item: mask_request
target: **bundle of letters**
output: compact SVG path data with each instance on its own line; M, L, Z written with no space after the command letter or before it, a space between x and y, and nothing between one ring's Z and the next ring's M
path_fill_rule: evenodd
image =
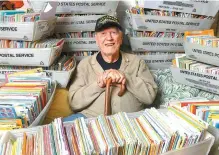
M56 154L60 155L63 154L67 155L85 154L113 154L111 155L121 154L128 155L139 154L155 155L164 153L172 150L176 150L196 144L204 140L208 126L206 123L194 115L176 106L169 106L167 113L162 113L155 109L146 109L141 115L134 118L129 118L127 114L122 112L109 116L105 116L101 115L96 118L87 119L81 118L77 119L72 122L67 123L63 126L61 119L57 119L52 123L48 125L36 127L29 130L28 129L22 132L16 132L16 135L11 132L7 132L1 137L0 144L0 154L3 155L7 154L9 155L14 153L12 152L19 152L19 154L29 154L30 152L34 154Z
M128 12L133 14L148 15L165 16L177 17L186 18L190 18L207 19L212 19L215 18L211 16L201 15L194 14L188 13L179 12L166 10L160 10L152 9L137 7L132 7Z
M43 72L42 68L33 69L21 72L18 72L10 74L6 74L6 83L2 84L0 88L0 130L9 130L22 128L30 126L39 115L46 105L50 97L52 89L52 82L50 78L46 77L45 73Z
M62 56L55 61L51 66L47 67L42 67L43 70L47 70L64 71L68 71L75 67L75 62L74 62L75 60L73 56L70 56L64 55ZM36 68L38 67L28 66L9 66L1 65L0 68L0 70L8 70L10 73L10 70L27 70Z
M63 39L59 39L49 38L47 39L35 41L25 41L9 40L0 40L0 48L49 48L59 46Z
M170 32L164 32L148 31L137 31L133 30L130 35L133 37L150 37L165 38L182 38L184 37L184 33Z
M40 14L38 13L25 13L25 11L15 10L1 10L0 13L0 22L31 22L38 21L40 18Z
M183 69L194 71L198 72L211 74L215 75L219 75L219 67L212 65L211 65L197 61L193 60L187 58L185 54L177 55L176 53L175 58L173 61L173 66L176 67Z
M213 35L202 35L194 36L190 35L192 36L186 36L186 41L193 44L198 44L203 46L204 47L209 47L218 48L219 46L219 38L218 38Z
M184 101L174 102L170 104L174 104L178 105L184 109L199 117L201 119L208 123L210 125L214 126L214 127L219 129L219 101L205 101L199 100L201 101Z

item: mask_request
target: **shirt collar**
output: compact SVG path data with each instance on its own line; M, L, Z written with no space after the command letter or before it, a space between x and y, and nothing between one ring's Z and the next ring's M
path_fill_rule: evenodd
M98 62L97 63L96 57L99 52L95 54L94 54L91 59L91 63L95 72L97 73L95 74L99 74L103 72L104 71ZM122 51L120 51L120 52L122 56L122 60L121 65L119 70L124 72L127 67L128 66L130 61L127 55L127 54Z

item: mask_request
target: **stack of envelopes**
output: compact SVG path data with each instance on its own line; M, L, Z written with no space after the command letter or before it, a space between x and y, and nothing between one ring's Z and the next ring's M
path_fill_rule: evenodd
M20 72L17 72L12 74L8 74L6 78L7 82L0 87L0 130L7 130L16 129L29 126L35 120L46 105L49 99L51 92L52 86L52 82L50 78L46 77L41 68Z
M155 109L147 109L139 116L135 118L129 118L127 114L123 112L118 113L111 116L105 116L101 115L96 118L88 119L80 118L68 123L63 126L61 119L56 119L52 124L36 127L36 132L30 133L31 130L26 129L26 131L15 135L11 134L13 138L10 138L10 134L2 136L0 143L0 155L5 155L9 151L9 149L24 153L33 152L37 154L49 154L53 155L60 154L71 155L88 154L114 155L118 154L131 155L139 155L144 154L151 155L161 154L172 150L176 150L201 142L204 138L208 125L203 121L194 115L176 106L170 106L167 113L162 113Z

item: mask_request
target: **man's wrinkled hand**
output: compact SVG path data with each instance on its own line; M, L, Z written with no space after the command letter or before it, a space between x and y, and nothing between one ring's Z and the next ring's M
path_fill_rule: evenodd
M112 79L112 83L115 84L124 84L124 86L126 82L126 78L124 74L124 73L121 72L121 71L113 69L107 70L108 72L107 71L107 75L106 79L111 78Z
M121 71L113 69L108 69L110 70L106 70L101 74L99 75L97 81L98 85L100 88L104 88L106 86L106 82L108 78L111 78L112 80L112 85L117 86L119 86L116 84L124 84L125 86L126 82L126 78L124 74L124 73L121 72Z

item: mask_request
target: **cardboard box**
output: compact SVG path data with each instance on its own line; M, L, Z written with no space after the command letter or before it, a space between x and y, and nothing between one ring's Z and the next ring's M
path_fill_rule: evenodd
M76 1L62 0L58 0L58 6L56 10L57 13L60 14L68 13L75 14L110 14L115 13L118 5L118 1L92 1L94 0L87 1L89 0L81 1ZM43 7L45 2L47 2L47 0L38 0L40 1L33 0L29 0L29 2L35 13L36 12L40 12Z
M0 30L0 39L15 40L34 41L46 38L46 37L51 36L54 32L55 27L56 23L56 19L54 16L54 19L46 20L41 20L34 22L24 22L6 23L1 23L2 30L1 28Z
M79 51L98 51L99 49L97 45L96 46L96 42L95 38L65 38L65 44L64 42L63 52Z
M185 1L167 1L163 0L155 1L142 0L138 0L138 5L141 7L153 9L166 10L180 12L196 14L201 15L211 16L215 16L218 11L219 5L219 3L215 0L216 1L207 0L203 0Z
M64 44L64 40L62 40L60 45L58 46L53 47L49 48L8 48L0 49L0 65L5 65L24 66L49 66L53 63L55 59L59 57L62 51L63 46Z
M145 60L146 64L148 65L149 69L154 70L161 69L165 69L169 68L172 64L172 61L175 57L175 53L169 53L165 54L160 54L152 55L154 54L140 55L136 55L139 57L144 60Z
M62 71L48 70L44 70L45 73L46 71L46 75L52 79L52 80L57 82L57 86L62 88L66 88L76 67L76 62L75 60L74 68L70 69L72 70L66 71ZM10 73L22 71L22 68L21 70L17 70L16 68L16 70L4 69L0 69L0 81L3 82L5 81L5 75L6 73Z
M218 50L219 48L215 47L214 48L212 47L208 47L193 43L190 43L186 41L184 42L184 46L186 57L188 57L190 59L196 60L202 62L209 64L210 64L214 65L219 66L219 50Z
M173 77L176 82L193 87L206 91L217 94L219 94L219 77L218 75L214 75L205 73L197 72L189 70L182 69L175 67L171 66L173 67L170 67L172 74Z
M184 51L183 46L183 39L175 38L165 38L147 37L129 37L129 40L131 45L132 51L172 51L179 52Z
M155 31L159 31L163 32L167 31L172 32L180 32L198 30L209 29L213 23L214 21L214 19L207 19L187 18L177 17L165 16L145 15L143 15L127 13L127 17L129 21L130 27L134 29L135 30L140 30Z
M81 16L63 17L58 17L56 24L55 31L57 33L75 32L80 31L93 31L95 30L96 20L104 15L87 15L85 16Z

